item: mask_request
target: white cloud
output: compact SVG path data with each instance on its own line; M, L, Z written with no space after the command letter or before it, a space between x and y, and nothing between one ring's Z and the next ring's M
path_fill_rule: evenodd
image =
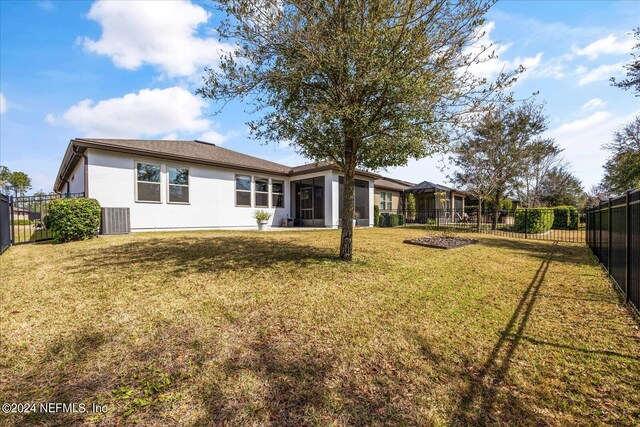
M210 128L211 122L202 117L203 111L207 106L206 102L201 98L184 89L177 87L172 87L165 89L144 89L136 93L131 93L119 98L113 98L97 102L87 99L79 102L70 108L59 117L50 114L46 116L46 121L52 124L61 123L74 128L88 137L134 138L141 137L151 137L175 133L182 133L191 134L199 132L207 132Z
M598 124L603 122L611 117L611 113L607 111L602 111L591 114L592 115L584 119L580 119L562 124L553 132L560 134L580 132L593 127Z
M0 95L0 114L4 114L7 110L7 102L5 97L1 92Z
M200 38L196 33L199 26L208 22L211 15L203 8L186 1L108 1L100 0L93 4L88 14L89 18L99 22L103 31L99 40L94 40L84 37L79 41L88 51L103 55L109 56L117 67L134 70L145 64L156 66L170 76L192 76L207 66L213 66L218 63L221 52L230 50L231 46L221 43L214 38Z
M602 167L608 154L601 148L602 144L610 140L614 131L620 128L625 123L631 120L633 116L640 113L640 110L628 116L615 115L609 111L600 111L583 118L564 123L549 132L549 136L555 138L559 145L564 149L563 154L568 161L570 161L577 177L582 181L583 187L587 188L600 181L603 173Z
M197 139L201 141L211 143L219 146L223 144L229 139L229 135L225 135L214 130L210 130L200 135Z
M582 107L583 110L594 110L603 107L608 103L600 98L593 98L586 102Z
M613 76L618 75L624 71L625 62L620 62L613 64L604 64L590 70L580 65L576 70L576 74L579 75L578 84L581 86L601 80L606 80Z
M631 37L626 37L620 41L615 35L610 35L606 37L595 41L582 48L575 46L572 47L572 52L579 56L585 56L590 59L595 59L603 54L626 54L631 53L635 42Z
M509 72L517 69L522 65L528 70L519 78L522 78L539 66L543 55L541 52L532 57L517 57L511 60L501 59L511 47L511 43L505 44L497 43L493 41L490 34L495 28L495 22L489 22L481 28L480 33L483 34L475 44L466 50L465 54L470 54L477 55L479 60L484 61L478 64L475 64L470 67L470 71L476 76L486 78L490 80L494 78L501 72ZM491 47L483 52L483 48Z
M55 5L53 1L51 0L43 0L38 2L38 7L43 10L49 12L51 12L55 10Z

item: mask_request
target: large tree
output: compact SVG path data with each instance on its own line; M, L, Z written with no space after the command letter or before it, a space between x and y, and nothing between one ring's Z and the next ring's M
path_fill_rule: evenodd
M612 194L620 194L627 190L631 189L640 188L640 114L629 123L619 130L614 133L613 140L602 147L612 152L612 156L607 161L605 165L605 176L603 180L603 184Z
M532 102L524 102L517 105L500 105L481 116L476 125L456 144L451 157L451 162L456 168L452 180L478 198L481 203L483 198L490 197L495 206L500 206L508 193L513 190L519 178L530 170L532 162L537 161L545 154L554 150L554 141L541 136L547 128L547 120L541 105L537 105ZM492 221L495 228L498 215L497 209Z
M542 144L538 150L534 150L529 159L522 159L523 165L523 172L515 178L514 187L518 198L524 207L538 207L541 203L544 182L552 170L561 167L563 162L559 155L562 150L553 140L548 140L548 144Z
M568 165L564 163L560 163L549 170L542 176L540 183L539 200L541 204L548 206L562 206L566 205L573 206L578 206L583 199L583 188L580 180L569 171Z
M354 205L355 167L373 170L406 164L410 158L421 158L445 147L454 126L484 105L486 101L514 79L514 73L501 73L494 83L472 74L474 64L492 59L491 46L478 46L485 14L493 2L481 0L444 1L382 0L364 2L355 0L312 1L308 0L280 1L220 0L217 4L227 16L218 29L221 39L235 41L236 49L222 56L220 67L208 69L200 94L217 101L250 100L255 119L248 123L254 137L268 141L290 141L299 153L315 161L331 161L344 173L344 192L340 257L351 261Z
M18 171L14 172L10 171L6 166L0 166L0 185L5 192L13 191L16 197L19 195L24 195L25 192L32 188L31 183L31 178L26 173Z
M632 59L629 64L625 65L625 69L627 70L627 78L618 82L613 76L610 80L613 86L626 90L630 89L635 92L635 96L640 96L640 55L631 52ZM634 31L635 36L638 40L638 42L634 47L634 49L640 51L640 27L637 27Z

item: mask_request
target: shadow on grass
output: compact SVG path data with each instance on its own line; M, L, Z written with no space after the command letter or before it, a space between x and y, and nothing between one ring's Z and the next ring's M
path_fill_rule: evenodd
M38 412L27 414L11 414L3 425L78 426L97 423L102 416L109 420L109 425L135 424L152 425L161 425L165 423L163 410L172 405L177 396L177 391L199 371L206 356L207 349L196 339L189 327L178 327L162 322L156 322L135 339L129 341L113 343L115 331L80 329L54 339L42 357L24 372L13 371L2 387L3 401L14 402L52 402L84 404L88 410L92 404L107 406L107 414L58 412L54 414Z
M469 384L453 417L454 422L459 425L483 425L492 423L505 416L505 412L515 412L515 419L525 419L532 424L544 424L544 420L529 408L519 402L517 397L510 393L506 395L500 405L501 416L494 418L499 392L509 371L512 360L523 336L549 267L557 249L557 243L551 247L547 246L547 254L522 296L514 312L483 366L469 378Z
M228 270L255 269L271 269L274 264L285 263L294 264L298 268L326 262L337 261L334 251L302 244L292 239L271 239L260 237L234 236L222 236L202 237L196 236L191 238L158 238L146 239L113 246L103 246L83 252L75 261L70 271L76 274L82 275L92 272L97 264L104 269L124 269L135 272L141 269L165 270L172 274L210 272L218 272Z
M415 407L402 407L397 401L405 391L405 385L399 377L402 368L377 360L370 360L353 371L345 372L337 368L340 364L337 356L331 348L308 347L301 343L292 342L290 335L273 334L252 338L240 351L223 362L220 372L214 375L200 387L199 394L206 412L195 426L224 425L270 425L277 426L330 425L340 419L344 425L404 425L415 424Z

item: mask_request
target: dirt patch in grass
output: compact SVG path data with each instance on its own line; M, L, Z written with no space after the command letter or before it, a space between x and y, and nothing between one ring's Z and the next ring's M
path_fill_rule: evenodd
M404 240L403 243L439 249L453 249L474 244L477 243L477 240L468 238L456 237L434 236L426 236L417 238Z
M509 239L468 234L479 242L460 251L421 251L401 241L424 236L424 230L394 229L355 230L354 263L335 261L340 231L260 233L246 232L199 232L140 234L110 237L61 245L40 244L11 247L0 260L0 402L80 402L108 405L107 414L12 415L0 417L0 425L141 425L145 426L274 425L637 425L640 418L639 327L585 246Z

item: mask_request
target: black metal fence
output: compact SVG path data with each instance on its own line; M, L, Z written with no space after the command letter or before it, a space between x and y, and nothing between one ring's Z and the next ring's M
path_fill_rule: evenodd
M10 211L10 204L9 197L3 194L0 194L0 254L10 247L11 243Z
M543 240L585 243L585 214L574 208L563 207L549 208L526 208L511 210L480 210L474 207L462 209L405 210L397 211L381 211L376 225L384 227L400 226L425 228L434 230L467 231L493 234L508 237Z
M71 193L62 195L54 194L50 195L11 197L8 208L9 212L9 223L10 242L14 245L50 240L52 236L51 232L47 226L46 215L47 217L49 203L54 200L61 198L75 197L84 197L84 193Z
M629 191L624 195L610 200L587 211L587 243L589 247L607 271L612 280L623 293L627 301L640 313L640 189Z

